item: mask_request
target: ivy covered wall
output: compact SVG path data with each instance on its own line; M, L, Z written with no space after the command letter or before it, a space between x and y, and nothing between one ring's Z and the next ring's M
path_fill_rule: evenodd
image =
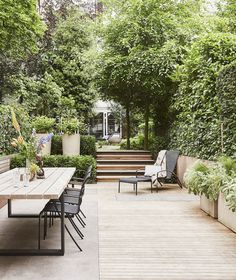
M170 131L170 147L178 149L184 154L205 159L213 159L222 153L221 140L221 123L224 122L224 152L228 155L233 156L236 151L232 141L236 134L235 119L236 98L235 89L235 64L232 64L236 57L236 36L231 34L224 34L220 33L218 34L208 35L201 38L193 44L183 64L175 72L174 79L179 82L178 90L174 98L171 110L175 113L176 117ZM231 65L229 68L225 66ZM230 101L227 97L230 96Z

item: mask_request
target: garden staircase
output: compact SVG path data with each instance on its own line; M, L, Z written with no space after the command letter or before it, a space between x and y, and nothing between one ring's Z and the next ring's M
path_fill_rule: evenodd
M143 169L137 173L140 175L144 175L144 169L145 165L151 165L155 164L149 151L147 151L139 150L141 151L121 150L113 151L97 151L97 182L114 182L119 180L119 178L124 178L134 176L136 176L136 170Z

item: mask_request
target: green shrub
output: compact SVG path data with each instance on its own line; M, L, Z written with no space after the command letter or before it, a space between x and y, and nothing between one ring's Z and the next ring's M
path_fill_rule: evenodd
M80 150L81 155L90 155L94 157L96 157L96 138L94 136L86 135L81 135Z
M34 118L32 122L32 127L35 129L37 133L48 133L53 131L55 123L55 119L46 117L47 116L38 116Z
M233 212L236 212L236 161L233 159L229 157L227 157L223 156L225 157L220 157L219 160L220 164L224 167L225 170L227 175L224 179L223 185L222 188L222 193L223 193L228 206Z
M77 134L79 130L79 123L77 119L75 118L71 119L63 119L62 123L59 124L59 128L62 133L70 135Z
M228 206L231 211L236 212L236 178L233 178L229 177L228 180L225 181L222 188L222 193L223 193Z
M53 135L52 139L51 154L54 155L62 155L63 151L62 150L62 136L60 135Z
M95 181L96 177L96 160L91 156L71 156L55 155L51 155L49 156L45 156L43 157L44 167L75 167L76 169L85 170L91 165L93 166L92 175L92 181ZM25 158L19 155L15 156L11 159L11 168L20 167L25 167ZM84 175L84 171L83 171L78 174L78 176L83 177Z
M197 161L191 168L187 170L184 176L184 181L190 193L194 193L196 195L205 195L208 199L213 200L217 200L222 186L225 175L225 172L223 168L218 164L210 164L206 165L206 164L200 161Z
M90 156L96 157L96 140L94 136L85 135L81 135L80 142L80 154L83 155L92 155ZM60 135L54 135L52 139L52 147L51 154L54 155L60 155L63 153L62 148L62 136Z
M167 149L168 145L168 141L163 137L158 137L150 136L149 139L149 150L151 153L154 159L156 158L160 150ZM140 150L144 149L144 135L142 134L138 134L137 136L130 139L130 149L133 150ZM125 141L120 144L121 149L127 149L127 142Z
M236 172L236 161L232 158L225 156L221 156L218 160L219 163L223 166L225 170L227 175L232 176L232 177L235 176Z

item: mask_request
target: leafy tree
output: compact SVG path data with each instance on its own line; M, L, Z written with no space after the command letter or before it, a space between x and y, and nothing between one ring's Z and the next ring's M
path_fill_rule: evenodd
M6 93L5 103L14 104L17 102L21 104L25 110L34 115L46 115L51 117L55 117L61 102L61 98L63 89L58 86L53 79L51 75L46 72L41 78L29 77L22 74L18 75L12 76L10 78L7 82L8 91L10 91L7 95Z
M75 109L77 110L77 114L87 116L91 110L95 97L95 92L91 86L92 80L92 75L88 53L92 41L91 38L91 33L90 26L91 22L88 17L76 8L75 10L71 10L65 20L60 21L53 35L53 50L48 52L47 59L48 70L57 84L63 89L63 96L73 98L75 102Z
M202 24L199 24L200 18L200 6L199 1L180 1L177 3L171 0L165 1L145 0L114 1L107 1L108 13L104 15L102 35L102 50L100 68L101 68L100 75L105 78L99 78L100 84L103 83L102 90L105 91L105 96L119 102L126 107L126 111L131 107L137 107L143 112L145 120L145 149L148 145L148 128L150 113L160 103L162 107L163 101L168 102L173 91L172 89L173 85L170 76L178 63L180 63L185 52L184 46L193 40L193 35L203 31L206 25L207 20L203 17ZM159 122L166 122L166 113L164 119L159 113ZM129 134L127 140L129 143Z
M16 74L19 70L22 63L18 60L26 57L30 54L37 51L37 41L44 31L45 27L40 18L37 12L36 7L36 0L17 0L19 1L10 0L8 1L0 0L0 102L2 102L3 94L2 88L4 87L5 78L12 74Z

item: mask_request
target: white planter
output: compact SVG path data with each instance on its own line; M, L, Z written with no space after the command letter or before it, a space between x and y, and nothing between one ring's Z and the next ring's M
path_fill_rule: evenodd
M72 156L81 154L80 153L80 135L78 134L70 135L64 134L62 137L62 143L63 151L63 155Z
M200 207L201 209L212 217L214 218L218 218L218 201L210 201L205 195L201 195L200 198Z
M227 227L231 229L232 231L236 232L236 212L232 212L228 207L223 194L221 193L218 200L218 221L225 225Z
M45 144L46 145L42 150L42 155L50 155L51 153L51 142L52 142L50 138L50 141ZM36 134L37 140L40 140L40 138L45 137L48 135L47 133L43 134L44 133L38 134L38 133Z

